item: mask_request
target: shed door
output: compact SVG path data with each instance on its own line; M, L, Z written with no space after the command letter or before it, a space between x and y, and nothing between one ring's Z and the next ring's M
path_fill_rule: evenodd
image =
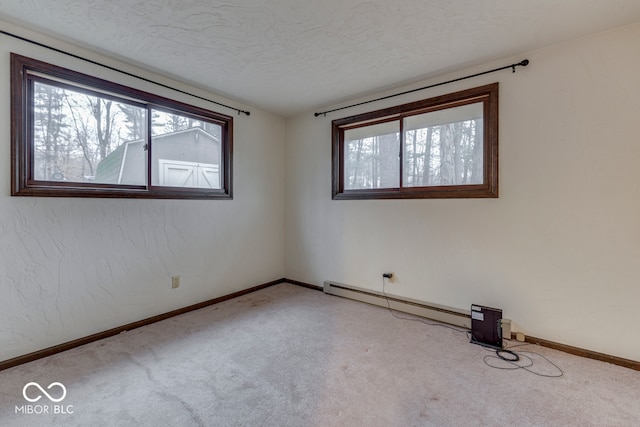
M219 166L214 164L209 164L171 160L159 159L159 186L203 188L221 188L220 183Z

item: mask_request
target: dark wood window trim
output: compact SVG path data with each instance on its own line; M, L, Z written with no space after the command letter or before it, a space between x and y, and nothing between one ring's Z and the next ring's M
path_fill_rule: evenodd
M441 96L335 120L332 123L332 199L337 200L364 199L404 199L427 198L498 198L498 83L491 84ZM478 102L483 102L483 184L412 187L402 186L403 144L402 119L414 115L446 109ZM399 121L400 137L400 163L399 184L397 188L372 189L345 189L344 174L345 163L344 130L390 121Z
M97 197L125 198L192 199L232 199L232 175L233 117L132 88L13 53L11 53L11 196ZM61 87L71 87L75 90L98 95L103 98L119 100L144 108L171 112L187 117L206 121L221 126L220 150L221 188L193 188L158 186L152 185L149 171L146 185L133 185L63 182L36 180L33 175L34 154L33 123L34 100L30 86L36 80L45 82L50 81ZM150 165L152 147L150 125L147 133L147 164ZM151 114L147 114L149 123Z

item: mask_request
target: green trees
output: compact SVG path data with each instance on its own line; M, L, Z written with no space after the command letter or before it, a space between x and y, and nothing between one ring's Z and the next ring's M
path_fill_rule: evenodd
M34 148L34 179L42 180L85 182L94 180L97 165L124 142L144 139L147 122L147 109L135 105L117 101L107 96L100 96L42 82L34 82L33 128ZM220 140L221 136L221 127L215 123L165 111L152 110L152 134L156 136L197 127L201 128Z
M474 119L406 130L404 134L403 161L403 186L410 187L479 184L483 182L483 165L482 120ZM349 189L376 188L391 188L399 186L399 174L400 150L399 133L373 136L347 141L345 147L345 180Z
M98 163L121 143L131 137L131 133L125 126L122 104L109 99L53 85L38 82L34 84L33 130L34 144L34 174L36 179L45 180L82 182L92 180Z
M69 136L69 126L65 123L64 102L64 95L60 89L55 87L36 84L36 90L34 98L34 138L36 142L36 159L41 159L34 171L35 179L56 179L63 176L61 171L65 170L70 158L70 148L66 142Z

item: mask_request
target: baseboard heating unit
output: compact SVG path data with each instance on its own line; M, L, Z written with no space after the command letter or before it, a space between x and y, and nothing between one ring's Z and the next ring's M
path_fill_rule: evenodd
M401 297L386 293L386 299L384 293L325 280L323 288L324 293L347 298L383 307L389 307L394 310L411 314L456 326L464 328L471 329L471 315L470 311L414 300L405 297Z

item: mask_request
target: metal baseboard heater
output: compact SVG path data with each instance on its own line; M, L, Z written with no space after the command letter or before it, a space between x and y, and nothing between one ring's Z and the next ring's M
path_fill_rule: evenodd
M324 293L347 298L383 307L389 307L394 310L411 314L467 329L471 329L471 311L458 309L397 296L392 294L386 293L386 299L384 293L325 280L323 288Z

